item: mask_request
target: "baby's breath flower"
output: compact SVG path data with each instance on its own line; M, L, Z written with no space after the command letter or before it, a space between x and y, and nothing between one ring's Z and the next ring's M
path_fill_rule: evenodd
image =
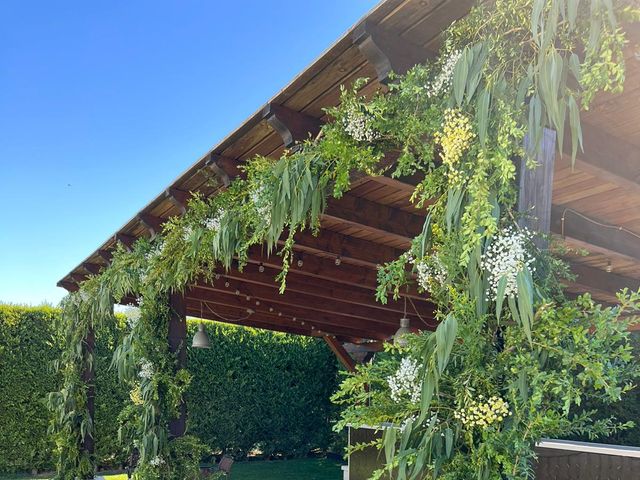
M189 225L188 225L184 227L183 232L183 239L185 242L189 240L193 234L193 227Z
M204 227L212 231L218 231L221 225L221 221L225 213L224 210L219 210L215 215L209 218L205 219L204 223Z
M265 185L261 185L251 192L251 200L258 216L264 224L270 224L271 220L272 203L270 193Z
M434 285L444 285L447 279L447 271L445 266L437 255L433 255L433 256L425 260L417 262L415 264L417 272L417 278L419 286L426 291L432 291Z
M156 456L149 461L149 464L154 467L158 467L163 465L165 462L163 458L159 456Z
M450 52L443 64L440 72L431 82L425 85L427 96L430 98L441 95L443 93L450 87L455 67L461 55L460 51L455 50L455 51Z
M391 399L395 402L400 402L404 400L408 400L413 403L417 403L420 399L421 395L421 385L418 378L418 374L419 366L417 362L410 358L406 357L401 360L399 368L395 373L387 378L387 382L391 392Z
M140 369L138 375L141 379L151 379L154 373L154 369L153 364L148 360L143 357L140 361Z
M368 114L350 106L342 120L344 131L355 140L361 142L372 142L380 138L380 134L371 126L371 115Z
M505 296L512 297L517 293L517 275L525 269L529 269L531 264L534 260L526 248L527 241L532 237L528 229L517 230L510 225L502 232L494 237L482 259L482 266L489 274L489 288L486 294L492 300L496 299L500 280L505 277Z
M132 306L126 309L124 313L125 315L127 324L130 328L134 328L137 324L141 316L140 308Z

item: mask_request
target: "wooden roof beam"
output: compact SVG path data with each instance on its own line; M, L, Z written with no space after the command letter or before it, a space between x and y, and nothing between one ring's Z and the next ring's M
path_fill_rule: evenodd
M126 249L130 251L135 243L137 239L135 236L130 235L118 232L114 236L114 241L117 243L121 243L125 248Z
M277 321L287 321L314 330L319 330L329 333L337 331L356 337L383 340L393 333L397 327L373 322L364 322L355 318L328 315L286 305L279 305L264 301L248 300L242 295L220 295L220 292L210 289L199 287L191 287L185 294L187 299L197 302L206 302L202 310L205 314L207 310L206 303L214 309L219 308L235 309L239 318L249 309L253 310L258 315ZM370 336L364 334L363 332L370 332Z
M149 233L150 237L153 238L162 232L162 226L165 220L159 217L144 213L140 213L137 217L141 224L146 228Z
M242 176L244 173L238 167L240 163L236 160L213 153L212 152L204 165L213 171L224 187L228 187L233 179L238 176Z
M324 217L336 219L355 226L360 226L370 230L374 230L378 233L403 240L410 240L421 233L424 225L424 218L395 208L390 207L349 194L345 194L340 200L329 199L327 208Z
M377 286L377 271L369 266L355 265L343 262L338 267L334 262L340 255L335 255L334 259L320 257L313 255L305 255L303 267L292 266L288 275L300 275L313 278L318 278L334 282L338 284L347 285L376 290ZM267 255L261 246L254 246L249 249L248 262L259 266L261 264L266 267L270 267L280 270L282 266L282 259L277 255ZM407 293L408 297L424 301L425 296L417 292L415 286L410 286Z
M379 82L384 83L388 82L390 72L405 73L413 66L424 61L434 54L422 46L416 45L394 33L387 30L384 27L365 20L354 29L352 40L362 54L374 67L377 73Z
M165 198L167 198L180 210L181 214L185 213L189 198L191 197L190 193L173 187L169 187L171 188L166 189L164 193Z
M349 372L355 372L356 368L355 369L356 364L355 360L351 356L345 349L341 342L334 338L328 335L324 335L323 338L329 347L331 349L338 359Z
M79 286L76 282L72 281L64 280L62 280L57 283L57 286L63 288L69 292L74 292L79 290Z
M298 270L291 270L287 278L287 291L294 293L305 293L329 300L337 300L358 305L365 305L398 315L402 313L404 309L402 300L398 301L391 299L386 305L375 301L374 284L370 287L352 286L340 283L324 278L316 278L310 280L298 274ZM282 270L270 266L249 264L240 272L237 268L233 268L226 272L220 272L221 276L228 278L273 288L280 287L275 278ZM425 296L419 300L415 299L414 303L422 315L432 314L432 310L428 310L427 300ZM332 268L333 274L328 277L340 278L341 274L342 265Z
M628 277L614 273L610 273L600 269L581 264L572 263L571 268L572 272L576 275L576 279L573 283L582 287L587 291L590 291L595 293L600 292L613 296L619 291L625 288L636 291L640 288L640 280Z
M367 328L374 325L383 330L394 331L398 328L400 316L381 312L372 312L368 316L366 307L356 307L346 308L339 302L326 302L308 295L279 295L276 289L271 291L265 287L261 288L255 285L247 285L236 280L225 279L212 284L200 284L191 288L191 292L198 295L214 294L214 302L230 306L241 306L247 308L266 308L274 312L280 312L284 315L294 316L302 320L314 321L337 325L347 325L357 328ZM414 315L411 320L417 321Z
M243 320L232 320L235 318L243 318L246 314L239 310L229 309L218 305L213 306L215 311L218 315L214 314L206 306L200 313L200 302L188 298L187 303L187 315L192 317L215 321L229 324L275 331L290 334L310 336L318 336L317 330L313 330L308 326L303 326L286 319L278 318L258 313L254 314ZM362 337L362 331L354 336L352 331L346 335L342 329L336 329L333 333L339 340L348 342L354 341L359 341ZM220 315L225 317L229 320L220 319Z
M103 249L99 249L96 253L102 260L108 264L110 263L113 256L113 254L111 251Z
M552 209L551 220L551 231L556 234L609 251L613 254L618 254L640 261L640 242L638 237L613 225L608 225L604 222L584 216L562 206L554 205Z
M338 256L344 261L377 269L378 266L386 262L394 260L404 253L402 250L373 242L321 229L320 235L316 236L306 230L295 234L295 241L294 250L299 252L296 257L300 258L300 253L322 254L328 254ZM280 240L279 244L284 243Z
M97 264L87 262L83 262L85 263L82 263L82 268L92 275L98 275L100 272L102 268L103 267Z
M293 146L296 142L300 142L310 137L314 137L319 133L321 126L320 120L310 116L273 103L269 103L263 108L262 115L269 125L281 136L283 143L286 148Z

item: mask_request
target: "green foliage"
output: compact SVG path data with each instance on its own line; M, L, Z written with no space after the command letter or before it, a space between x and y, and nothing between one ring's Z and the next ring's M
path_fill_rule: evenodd
M383 302L413 281L436 303L440 324L435 333L417 336L407 353L419 366L420 402L388 411L354 404L347 415L365 422L386 415L403 428L387 428L383 442L388 470L397 469L400 480L444 473L449 478L527 478L534 442L542 435L564 432L612 433L625 426L594 418L591 412L570 413L588 393L612 403L630 388L632 364L617 310L602 309L585 296L576 303L563 298L559 279L567 270L546 251L538 250L529 233L517 226L514 158L526 157L531 168L545 128L556 129L561 152L568 123L574 157L581 145L580 114L599 91L620 91L624 78L622 51L626 37L618 21L640 18L639 11L630 2L558 0L500 0L481 3L447 30L440 57L392 81L389 90L364 99L358 92L362 82L343 92L340 106L327 111L332 119L318 136L278 159L257 158L246 163L246 175L212 198L194 198L184 216L173 219L153 241L139 240L130 252L120 247L107 270L83 284L80 292L65 299L62 330L67 342L60 365L65 387L50 399L59 415L55 430L65 463L60 470L83 476L91 462L79 448L83 430L91 432L79 372L94 359L83 356L82 339L89 328L110 318L112 302L138 296L142 302L142 317L118 349L115 362L120 376L134 387L139 376L139 403L133 430L142 453L142 469L159 456L168 466L157 473L164 477L181 466L173 463L166 428L191 380L188 372L178 370L166 347L167 295L184 290L195 278L211 278L219 268L244 267L251 246L266 244L269 253L276 249L284 261L279 286L284 289L296 233L307 228L316 231L328 196L338 198L349 188L352 173L379 174L386 152L400 152L392 175L419 173L425 177L412 196L417 206L429 208L429 220L407 254L380 268L377 298ZM494 404L503 406L506 398L514 409L506 420L495 414ZM361 379L344 383L356 399L364 394ZM624 308L633 312L637 307L637 295L621 296ZM472 401L480 391L492 401ZM561 379L570 371L580 382ZM547 336L562 326L562 337ZM612 336L603 340L598 329ZM348 393L338 397L349 404ZM561 354L566 348L574 358Z
M190 350L188 360L193 376L187 395L189 406L189 430L204 439L208 453L225 450L241 456L256 446L266 453L293 456L304 454L315 448L327 448L331 439L331 420L336 413L328 398L337 385L337 366L334 356L324 344L317 340L217 324L208 322L207 329L215 347L210 350ZM55 308L0 305L0 363L3 369L0 384L0 472L51 470L55 464L55 445L46 434L50 416L44 400L48 393L57 389L63 378L52 374L48 365L58 359L62 348L54 327L61 310ZM117 321L105 324L97 331L94 354L96 373L95 429L96 433L96 463L102 467L119 467L127 459L132 444L119 441L119 429L123 426L122 438L136 439L140 405L132 402L130 395L138 402L139 389L132 393L127 385L121 382L111 364L114 351L126 333L127 327L122 316L118 316ZM192 436L177 443L169 443L169 455L179 459L177 470L172 471L175 478L188 478L183 470L194 464L194 454L203 450ZM189 336L195 332L196 325L190 322Z
M57 311L49 307L32 308L8 305L0 305L0 367L2 371L0 378L0 458L0 471L13 472L31 469L51 469L53 444L46 435L48 423L48 413L43 401L47 393L56 388L59 377L50 374L46 366L59 356L59 349L55 344L53 324Z
M122 316L118 316L116 322L104 324L96 333L96 344L94 352L96 377L95 382L96 399L95 404L95 435L96 463L102 467L117 467L124 464L126 460L126 451L118 440L118 424L116 420L129 401L129 391L119 380L116 372L110 368L113 354L125 333Z
M3 372L0 376L0 435L3 440L0 444L0 471L7 472L37 470L51 470L54 466L55 443L46 435L50 417L45 400L47 394L60 386L61 376L51 372L50 365L59 359L63 343L54 328L61 311L50 307L25 307L0 304L0 364ZM98 374L96 378L96 439L97 461L103 466L117 466L122 458L117 440L117 425L113 420L124 406L128 392L120 385L114 372L108 369L115 345L123 334L120 324L112 323L97 331L95 357Z
M205 327L212 342L211 350L190 349L187 363L194 379L187 393L189 412L188 430L203 440L212 451L223 451L241 457L258 447L266 456L277 455L292 456L303 455L315 448L325 449L329 446L334 409L328 398L337 386L337 367L334 355L320 340L236 327L207 322ZM195 332L195 324L190 326L190 336Z

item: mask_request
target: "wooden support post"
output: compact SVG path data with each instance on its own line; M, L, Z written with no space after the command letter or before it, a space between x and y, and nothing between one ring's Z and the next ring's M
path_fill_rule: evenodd
M87 388L87 404L88 420L91 425L95 425L94 421L95 415L95 359L93 358L95 346L95 333L92 325L90 326L83 344L83 354L85 365L89 364L92 367L85 368L82 373L82 380ZM90 428L86 433L82 441L82 449L89 457L93 463L95 459L95 439L93 435L94 428Z
M526 168L526 158L520 159L519 174L519 187L518 210L523 216L520 222L521 226L526 227L535 232L546 234L550 233L554 166L556 151L556 132L545 128L538 154L535 159L538 165L533 169ZM525 140L525 148L529 147L529 141L528 136Z
M186 367L187 354L186 347L187 335L186 312L186 302L182 293L173 293L169 295L170 318L169 321L168 338L169 346L171 352L176 354L177 359L176 370ZM179 414L178 418L172 419L169 426L169 433L171 437L179 437L184 435L186 431L186 425L187 407L186 403L183 399L179 408Z
M335 338L329 335L324 335L323 337L325 341L340 361L345 367L349 372L354 372L356 363L349 353L345 349L343 345Z

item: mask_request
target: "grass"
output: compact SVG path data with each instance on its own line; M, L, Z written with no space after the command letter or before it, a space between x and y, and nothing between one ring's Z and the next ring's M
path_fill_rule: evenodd
M339 463L328 459L296 459L292 460L238 462L233 465L231 479L237 480L341 480L342 474ZM0 476L0 480L30 480L30 477L22 476ZM125 474L105 476L106 480L128 480Z

